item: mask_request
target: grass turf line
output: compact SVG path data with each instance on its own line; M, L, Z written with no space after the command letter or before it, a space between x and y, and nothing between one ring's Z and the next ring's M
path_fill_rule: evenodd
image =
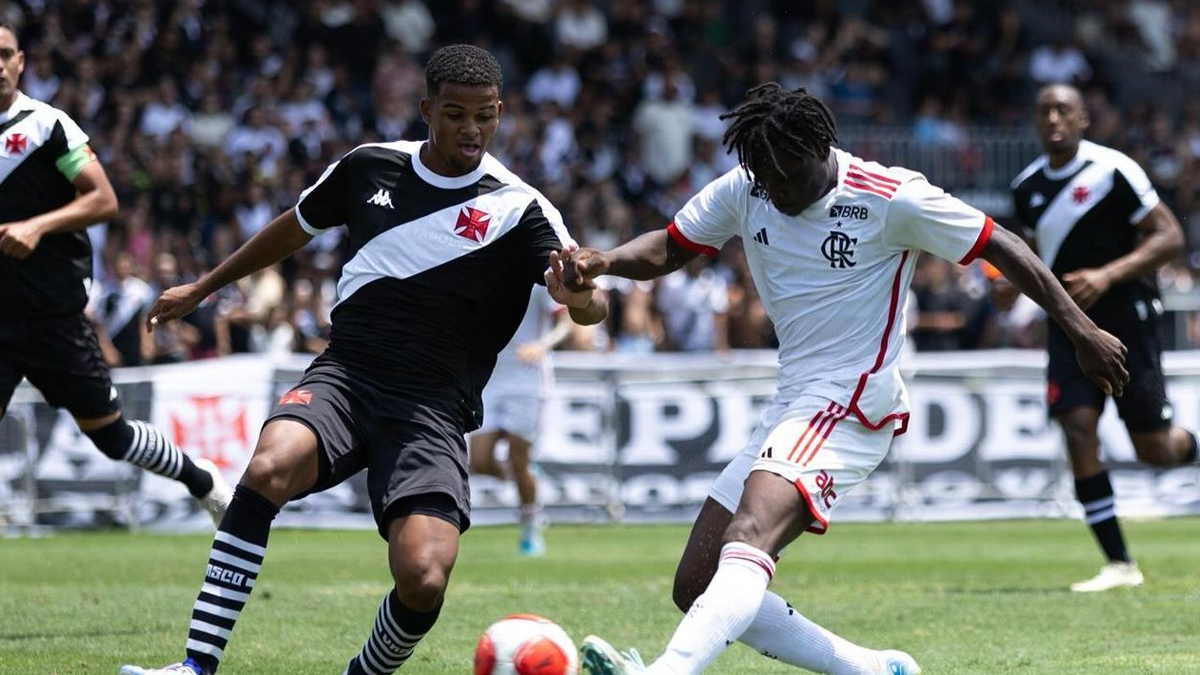
M910 650L929 674L1093 675L1098 672L1144 675L1200 675L1200 518L1125 523L1127 538L1148 579L1142 589L1083 596L1066 591L1067 584L1095 574L1102 560L1082 523L1053 521L929 524L839 525L825 538L805 536L785 554L772 587L812 619L851 639L875 647ZM209 536L157 536L107 532L0 541L0 673L10 675L114 674L122 662L160 665L180 659L189 616L209 546ZM533 612L555 619L578 641L591 631L652 658L661 651L679 619L669 600L671 577L688 530L680 526L559 526L548 530L549 556L536 561L518 557L514 528L477 528L466 534L441 620L401 672L424 675L469 674L474 643L490 622L508 613ZM231 640L221 673L267 675L340 673L368 633L379 602L389 585L385 544L372 532L279 531L274 533L259 582ZM765 659L742 645L725 652L709 672L772 675L803 672Z

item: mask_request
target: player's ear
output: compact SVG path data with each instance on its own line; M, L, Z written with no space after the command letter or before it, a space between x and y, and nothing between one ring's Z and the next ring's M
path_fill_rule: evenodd
M497 106L496 111L497 121L501 118L504 109L503 100L497 100Z
M25 54L22 50L18 50L16 55L17 65L17 71L18 75L22 74L24 70L25 64Z
M432 101L428 98L422 98L419 104L419 108L422 119L426 124L431 126Z

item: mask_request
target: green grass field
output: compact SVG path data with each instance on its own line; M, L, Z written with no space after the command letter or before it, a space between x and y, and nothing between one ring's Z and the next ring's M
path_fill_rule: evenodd
M1200 674L1200 519L1126 523L1126 532L1149 580L1142 589L1089 596L1072 595L1065 585L1096 572L1100 558L1082 523L1059 521L902 525L841 525L825 538L806 537L785 554L773 587L807 615L848 638L873 646L902 647L915 655L929 674L1093 675L1099 673L1175 675ZM191 608L209 545L209 536L132 535L115 532L0 541L0 674L15 675L113 674L122 662L161 664L179 659ZM474 642L491 621L510 612L535 612L558 620L577 641L590 631L656 656L676 625L677 613L669 601L670 579L687 530L680 526L560 526L549 530L550 555L538 561L516 556L514 529L480 527L467 533L440 623L401 672L425 675L468 675ZM222 674L338 674L361 645L388 584L384 545L373 532L280 531L274 533L259 583L230 643ZM737 645L726 652L709 672L766 675L798 672Z

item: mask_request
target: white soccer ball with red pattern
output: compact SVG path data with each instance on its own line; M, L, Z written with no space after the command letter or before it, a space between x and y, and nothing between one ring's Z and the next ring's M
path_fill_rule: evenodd
M529 614L514 614L506 617L491 625L479 640L474 653L474 675L576 675L578 671L578 659L576 647L571 639L561 627L546 618Z

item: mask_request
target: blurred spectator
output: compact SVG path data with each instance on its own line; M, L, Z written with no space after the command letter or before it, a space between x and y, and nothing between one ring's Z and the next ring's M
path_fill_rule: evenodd
M669 185L682 176L692 161L692 106L680 99L673 81L666 80L661 98L644 100L633 114L633 128L638 133L641 152L640 164L651 179L661 186Z
M147 358L152 357L153 348L149 333L145 329L146 315L155 297L150 286L134 275L134 259L128 252L120 252L114 262L112 280L101 285L94 285L87 311L97 325L97 331L107 363L112 367L142 365Z
M956 265L932 256L922 256L918 264L913 283L913 290L918 305L918 318L916 324L910 327L910 335L919 351L936 351L957 350L970 347L964 337L969 322L978 306L955 278L962 273Z
M985 276L990 285L991 310L985 322L980 348L1016 348L1037 349L1044 348L1046 339L1046 317L1044 311L1029 297L1020 293L996 268L985 262L983 266Z
M1065 37L1061 37L1051 44L1039 46L1033 51L1030 61L1030 76L1035 85L1056 84L1068 84L1083 85L1091 79L1092 69L1084 55Z
M728 323L729 298L727 282L713 269L707 256L698 256L681 269L662 278L657 290L657 309L662 316L665 333L665 344L669 350L690 351L725 351L729 350Z
M607 38L607 22L603 13L589 0L563 0L555 24L556 34L559 44L565 47L581 51L593 49L604 43Z

